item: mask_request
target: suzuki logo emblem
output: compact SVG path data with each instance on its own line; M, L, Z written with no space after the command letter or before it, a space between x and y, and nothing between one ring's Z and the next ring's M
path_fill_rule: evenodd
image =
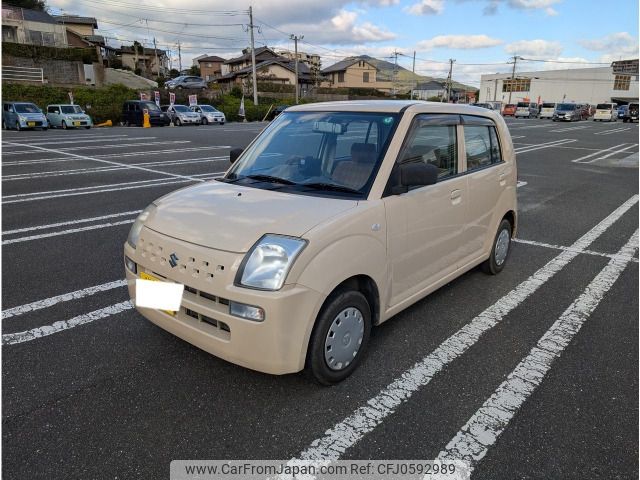
M179 259L179 257L174 253L172 253L169 258L169 263L173 269L176 266Z

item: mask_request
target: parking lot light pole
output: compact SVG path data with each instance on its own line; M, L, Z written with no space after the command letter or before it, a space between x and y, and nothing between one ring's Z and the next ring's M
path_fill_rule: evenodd
M297 36L291 33L290 38L292 40L294 40L295 70L295 83L294 81L295 89L295 103L298 104L299 102L299 82L298 59L298 41L303 39L305 35Z
M516 56L513 57L513 66L510 85L509 91L509 95L508 104L511 104L511 100L513 88L513 80L515 79L515 75L517 60L523 58L516 55Z

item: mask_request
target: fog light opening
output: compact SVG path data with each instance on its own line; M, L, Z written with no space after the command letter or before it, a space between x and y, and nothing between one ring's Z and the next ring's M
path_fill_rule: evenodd
M229 310L231 315L239 317L244 319L261 322L264 321L265 315L264 310L259 307L248 305L236 302L230 301L229 304Z

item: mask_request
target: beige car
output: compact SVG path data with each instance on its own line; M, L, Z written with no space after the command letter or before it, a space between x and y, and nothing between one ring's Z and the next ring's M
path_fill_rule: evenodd
M265 129L244 151L231 150L231 167L222 178L181 189L154 201L135 221L124 247L125 269L131 297L135 303L137 278L184 284L179 312L137 307L141 314L162 328L220 358L265 373L286 374L307 368L321 384L337 383L352 373L364 355L371 328L385 321L448 282L479 265L490 275L503 270L517 225L515 156L509 132L501 116L491 110L460 105L412 101L354 101L291 106Z

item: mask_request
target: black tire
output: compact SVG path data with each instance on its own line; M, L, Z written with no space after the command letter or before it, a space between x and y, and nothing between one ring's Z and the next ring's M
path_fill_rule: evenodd
M371 309L364 295L356 290L339 290L329 296L319 314L310 339L307 355L306 371L321 385L330 385L338 383L350 376L357 367L363 356L367 346L371 329ZM345 367L339 370L334 370L329 367L325 358L325 342L335 319L345 309L351 307L356 308L361 312L364 325L364 330L359 348L353 360Z
M63 120L61 124L61 127L63 130L67 130L68 128L68 127L65 121Z
M220 122L220 125L224 125L225 122Z
M7 126L5 121L3 118L2 123L2 128L3 130L7 130Z
M507 219L503 219L494 238L490 256L486 261L481 264L481 268L484 273L491 275L495 275L501 272L507 262L510 251L512 227L511 223ZM506 230L508 235L507 251L504 258L500 264L496 261L496 247L501 233Z
M42 127L41 130L43 131L47 131L48 129L48 127Z
M205 91L208 89L206 87L202 87L201 90L201 91Z
M183 90L183 87L182 86L178 86L177 89L179 90Z
M182 126L182 123L179 118L176 118L175 122L173 123L177 126Z
M15 126L17 131L21 131L22 129L19 122L20 121L16 121L16 122Z
M202 118L201 124L203 125L207 125L208 123L208 121L206 117Z
M90 127L92 126L85 126L85 130L86 128L87 130L92 128Z

